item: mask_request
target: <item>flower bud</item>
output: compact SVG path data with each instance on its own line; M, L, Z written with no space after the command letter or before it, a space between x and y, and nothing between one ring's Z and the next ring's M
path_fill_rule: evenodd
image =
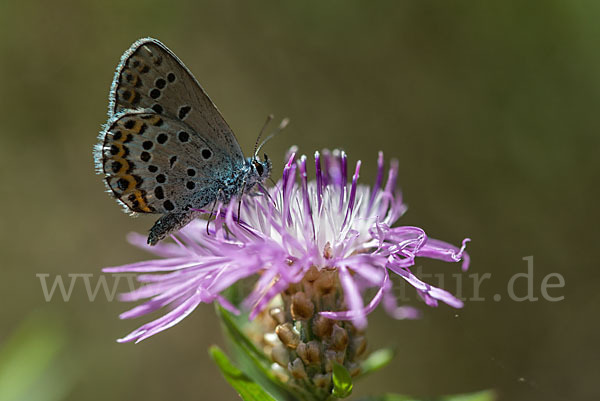
M336 281L336 272L332 270L322 270L321 273L314 283L315 291L320 295L326 295L331 293L335 289Z
M311 318L314 312L314 305L304 292L297 292L292 296L291 311L292 317L296 320L307 320Z
M260 314L255 321L260 324L265 333L261 341L262 351L271 356L272 364L271 368L279 377L282 372L287 375L287 381L316 395L319 400L332 393L332 375L334 364L342 364L353 377L360 373L360 364L367 352L367 344L364 331L356 329L351 321L338 321L322 316L319 312L347 310L347 308L337 271L332 268L319 269L313 265L299 283L291 284L278 300L270 305L269 313Z
M367 346L367 341L365 337L363 336L357 336L352 338L351 347L353 354L355 358L362 356L366 350Z
M343 364L344 362L345 356L344 352L336 352L332 350L328 350L326 351L325 352L325 363L324 367L326 372L331 372L333 369L333 364L336 363Z
M296 352L298 355L306 365L315 365L320 363L320 344L316 341L311 341L308 343L300 343L296 349Z
M331 377L332 377L331 373L328 373L324 374L315 374L313 377L313 382L317 387L322 388L327 388L330 386L331 382Z
M331 348L336 351L344 351L348 344L348 335L345 329L341 328L338 324L334 324L331 339Z
M333 328L334 321L325 317L321 315L317 315L313 320L313 325L312 330L314 334L318 337L322 339L331 336Z
M289 371L295 379L306 379L307 375L303 364L300 358L296 358L294 361L289 363L288 365L288 369Z
M287 367L289 362L289 354L287 349L283 344L279 344L274 347L273 348L271 352L271 357L274 362L283 367Z
M279 325L284 323L285 321L285 313L283 309L279 307L275 307L270 309L269 313L272 319Z
M357 376L360 372L361 371L361 367L360 364L354 362L350 362L346 367L348 370L349 374L353 377Z
M320 276L320 272L315 266L311 266L309 270L306 273L303 279L309 282L313 282Z
M334 363L337 362L337 356L334 350L328 350L326 351L325 352L325 362L324 367L326 372L332 372Z
M295 349L300 342L300 338L298 333L294 329L291 323L288 322L277 326L275 330L277 335L282 343L288 348Z

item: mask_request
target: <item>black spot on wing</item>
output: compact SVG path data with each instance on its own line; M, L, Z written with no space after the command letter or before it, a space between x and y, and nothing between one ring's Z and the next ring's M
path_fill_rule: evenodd
M159 89L163 89L166 85L166 81L162 78L158 78L155 82L155 86Z
M163 107L159 104L155 104L151 107L153 111L154 111L158 114L162 114L163 110Z
M186 105L180 107L178 112L178 116L180 120L185 120L185 119L191 110L191 107Z
M184 131L180 131L178 134L178 138L180 142L184 143L188 141L190 137L188 133Z
M175 207L173 203L169 200L166 200L163 204L164 208L168 211L171 211L175 209Z
M159 144L163 144L167 142L168 138L168 135L164 133L160 133L157 137L157 141Z

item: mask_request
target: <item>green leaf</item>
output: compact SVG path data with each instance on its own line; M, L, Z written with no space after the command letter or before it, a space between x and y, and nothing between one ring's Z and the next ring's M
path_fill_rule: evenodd
M424 397L422 398L410 396L394 394L389 394L364 398L362 398L358 401L494 401L497 399L495 391L489 390L485 390L480 392L465 394L460 394L447 396L433 397Z
M235 356L236 362L240 364L246 373L267 390L279 400L288 400L307 399L306 394L298 394L302 389L293 389L283 384L275 375L271 369L271 360L260 350L256 346L245 334L239 326L245 322L247 323L247 318L242 317L238 318L220 306L217 306L217 313L223 324L223 328L231 343Z
M333 391L333 395L338 398L345 398L349 396L352 392L353 385L351 376L346 368L342 365L338 363L334 363L332 380L334 386Z
M390 363L393 358L395 353L393 349L389 348L384 348L386 349L381 349L374 352L365 360L363 362L361 366L361 377L374 372L384 367Z
M267 366L269 366L271 362L262 351L259 350L256 346L245 334L239 327L235 320L235 317L228 311L221 306L217 306L217 313L224 325L227 332L230 336L233 342L243 348L255 358L259 361Z
M244 401L274 401L276 400L261 387L231 363L227 356L216 346L213 346L209 349L209 353L220 369L223 375L228 382L237 392Z

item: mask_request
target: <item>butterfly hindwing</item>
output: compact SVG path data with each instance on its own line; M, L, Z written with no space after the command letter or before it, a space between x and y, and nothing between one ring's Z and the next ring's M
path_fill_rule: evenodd
M231 173L229 164L226 159L215 153L215 145L208 140L204 139L183 122L147 111L135 111L115 116L105 129L102 141L96 152L96 162L104 173L107 185L115 197L126 206L129 211L139 213L162 213L186 211L192 208L201 208L216 199L219 179Z
M160 115L185 122L196 132L218 144L222 151L235 161L243 161L243 154L232 131L215 106L198 82L180 60L165 46L157 40L149 38L137 41L124 54L118 67L111 90L109 114L113 115L126 110L149 109Z

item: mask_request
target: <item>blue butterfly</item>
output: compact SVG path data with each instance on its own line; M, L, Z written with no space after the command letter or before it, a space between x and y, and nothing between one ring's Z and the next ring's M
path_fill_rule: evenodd
M245 158L231 129L193 75L169 49L156 39L146 38L137 41L123 54L112 84L109 99L109 118L100 135L94 154L97 169L105 178L106 185L119 203L131 214L145 213L162 214L150 230L148 243L153 245L187 224L200 214L199 210L219 202L228 203L232 198L254 190L270 176L271 163L266 154L262 162L257 155L263 143L256 147L252 157Z

